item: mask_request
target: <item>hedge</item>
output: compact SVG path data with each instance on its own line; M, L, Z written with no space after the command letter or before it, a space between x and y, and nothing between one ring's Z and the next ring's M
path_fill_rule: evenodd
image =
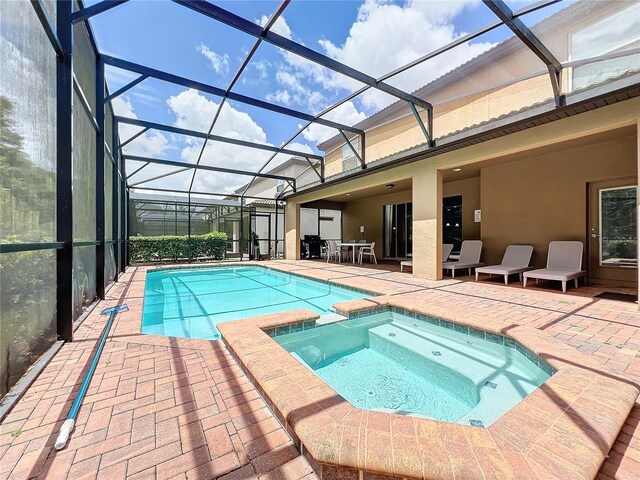
M146 237L138 236L130 237L129 242L130 258L132 262L144 262L172 260L173 261L197 259L221 259L225 256L227 240L227 233L217 232L213 232L203 235L192 235L189 241L188 236L162 236Z

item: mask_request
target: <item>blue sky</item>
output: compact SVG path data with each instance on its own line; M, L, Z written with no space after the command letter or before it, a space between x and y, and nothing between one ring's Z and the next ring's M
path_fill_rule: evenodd
M380 76L451 41L461 35L475 30L495 20L494 14L477 0L450 0L388 2L380 1L343 1L293 0L273 30L373 76ZM91 22L101 52L220 87L225 89L254 42L254 38L169 1L133 0L93 18ZM233 91L313 114L317 113L362 85L263 42ZM152 79L147 79L120 98L116 104L120 114L207 132L220 99ZM297 130L301 121L229 101L213 133L279 146ZM512 35L505 26L388 81L393 85L410 92ZM201 142L152 131L131 144L130 152L190 162L195 161L202 146ZM354 124L393 102L393 97L371 90L327 117L342 123ZM220 145L210 145L203 158L203 163L229 165L255 171L266 156L263 152L246 152ZM251 21L263 24L278 6L276 1L213 2ZM293 144L294 149L318 152L315 144L338 133L315 126L298 137ZM116 69L108 69L107 75L112 92L136 76ZM235 187L210 179L199 187L230 190ZM528 16L529 25L549 14L549 10ZM514 10L532 2L512 0L508 2ZM136 130L128 126L122 137L127 137Z

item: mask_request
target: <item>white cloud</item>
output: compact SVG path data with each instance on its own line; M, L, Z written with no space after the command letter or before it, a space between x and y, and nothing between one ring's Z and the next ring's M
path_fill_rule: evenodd
M295 142L291 142L286 148L293 150L299 151L305 153L313 154L314 152L312 148L309 145L301 143Z
M168 99L167 104L176 117L175 126L203 132L207 132L219 104L194 90L186 90ZM201 164L231 168L255 173L271 156L271 152L224 143L208 141L202 157ZM213 131L216 135L269 145L266 134L260 125L247 113L240 111L225 103ZM220 193L231 193L250 180L251 176L231 175L200 170L196 175L193 190ZM196 163L202 147L202 139L189 139L181 152L182 161ZM289 145L287 148L313 153L310 146L298 143ZM269 165L268 169L273 168L290 158L286 155L278 155Z
M305 110L315 112L326 106L327 102L324 94L316 88L303 84L310 82L317 85L325 83L329 80L328 70L304 58L284 50L278 49L284 61L277 65L276 80L281 88L267 95L266 100L287 105L303 106ZM291 29L284 16L280 16L270 30L289 39L294 39ZM264 27L270 17L263 16L255 21Z
M270 30L271 31L280 35L288 39L292 39L292 33L291 29L282 15L276 21ZM268 22L270 17L264 15L255 21L261 26L264 27Z
M146 132L124 147L124 152L133 155L137 155L149 157L161 157L169 147L167 139L161 132ZM134 111L130 102L125 96L118 96L112 102L115 115L132 118L138 118ZM143 129L137 126L119 123L119 132L120 138L124 142Z
M347 125L354 125L366 118L366 115L362 112L358 111L353 102L349 101L341 105L324 116L323 119L332 120ZM306 140L313 142L320 143L332 137L337 133L335 129L317 124L313 124L303 131L303 135Z
M324 96L320 91L311 89L304 86L302 82L302 78L297 74L289 70L279 70L276 74L276 81L284 88L266 96L267 101L289 105L295 104L303 105L309 110L313 112L319 110L324 106L325 100Z
M381 76L422 56L452 41L460 35L450 21L464 9L478 3L474 0L464 1L430 1L412 0L402 6L374 0L367 0L359 9L357 21L353 24L346 39L340 46L326 39L318 42L329 56L356 69L375 77ZM392 78L388 83L407 91L413 91L491 47L491 43L467 43ZM373 89L362 95L361 101L365 107L380 109L396 100L392 97ZM333 72L324 84L325 88L341 88L350 92L358 88L362 84Z
M229 57L227 53L222 55L218 54L207 46L201 43L197 48L198 51L210 61L210 65L215 72L219 74L224 74L228 73L229 69Z
M357 17L343 43L335 43L324 38L318 41L319 50L342 63L375 77L379 77L422 56L452 41L464 33L457 32L452 20L464 10L472 8L479 4L479 0L408 0L402 5L382 0L366 0L359 8ZM328 104L327 97L334 97L336 93L343 94L360 88L362 84L350 78L329 70L294 54L280 50L283 60L275 76L280 87L267 98L271 101L277 101L289 105L296 105L317 111ZM392 78L387 82L410 93L491 47L490 43L467 43ZM371 89L357 99L357 105L369 111L376 111L394 102L396 98L375 89ZM282 15L272 29L290 39L298 40ZM262 17L256 21L264 26L268 17Z

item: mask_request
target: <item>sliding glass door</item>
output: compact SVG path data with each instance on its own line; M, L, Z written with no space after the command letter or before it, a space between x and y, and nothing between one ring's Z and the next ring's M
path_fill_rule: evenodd
M383 253L385 258L403 258L410 257L412 252L412 203L403 203L401 204L385 205L383 208Z

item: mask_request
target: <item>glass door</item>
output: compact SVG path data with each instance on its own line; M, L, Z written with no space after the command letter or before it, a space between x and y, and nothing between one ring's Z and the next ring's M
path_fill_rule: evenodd
M454 244L453 251L455 252L459 252L463 238L462 229L462 195L457 195L443 198L443 213L442 217L443 229L443 244Z
M589 262L589 278L596 283L607 283L623 285L634 285L637 281L637 192L636 179L625 179L590 183L589 188L589 235L588 240Z
M411 256L412 250L412 203L403 203L401 204L385 205L383 209L383 253L385 258L406 258Z

